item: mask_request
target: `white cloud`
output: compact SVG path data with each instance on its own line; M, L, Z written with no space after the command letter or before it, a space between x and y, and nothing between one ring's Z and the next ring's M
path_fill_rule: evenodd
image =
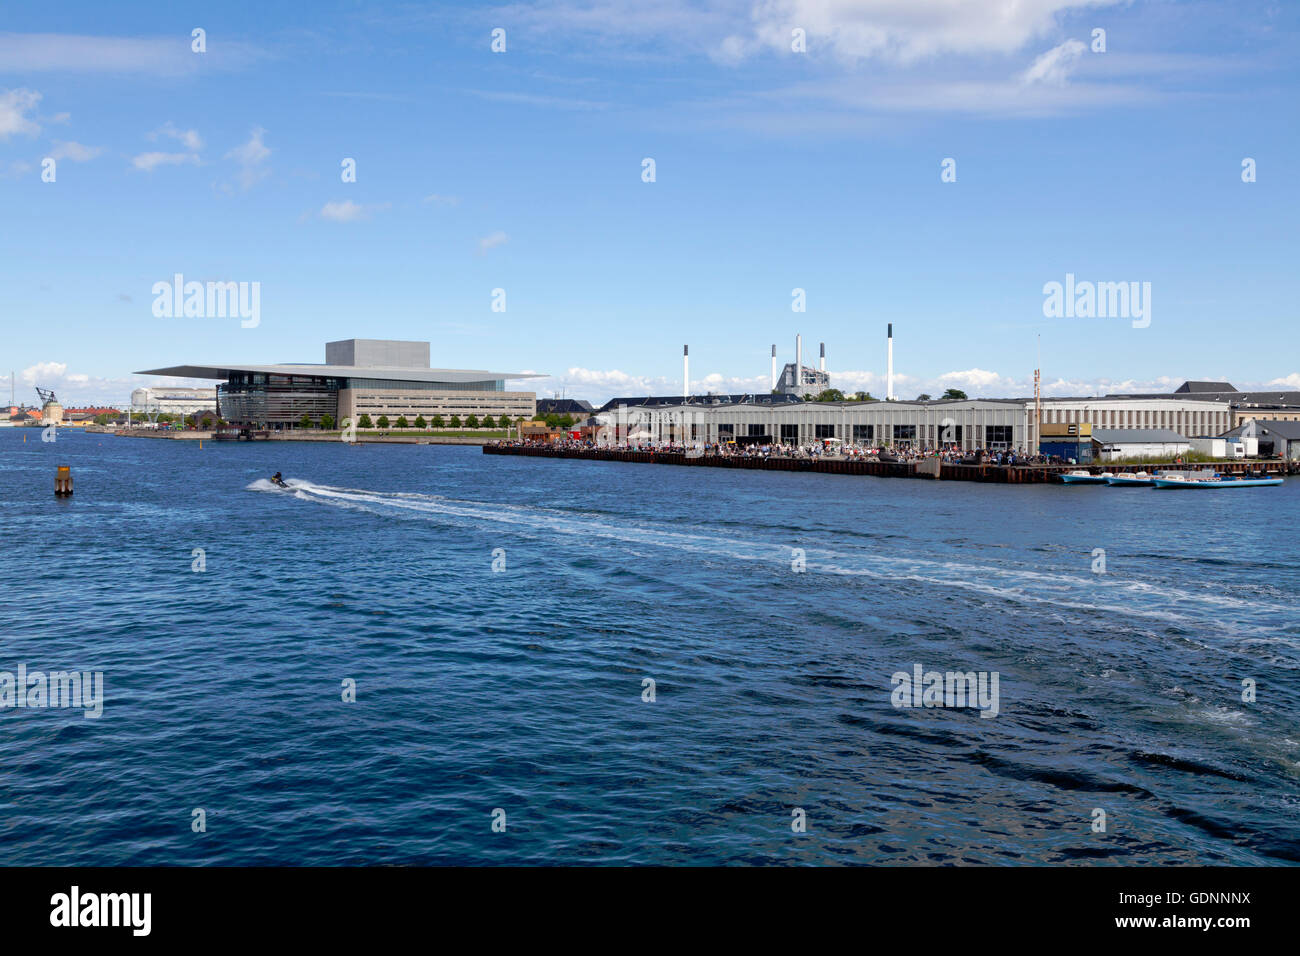
M482 238L478 242L478 248L479 254L484 254L491 249L505 244L508 240L508 235L504 232L500 231L496 231Z
M454 206L459 204L460 199L455 196L447 196L436 194L431 194L424 197L422 201L426 203L430 203L440 205L450 205Z
M65 376L67 369L67 363L47 362L38 362L19 373L20 380L31 387L39 383L44 387L44 383L61 379Z
M1289 389L1300 390L1300 373L1292 373L1287 376L1271 380L1266 384L1274 386L1282 386Z
M1087 49L1086 44L1074 39L1070 39L1038 56L1033 63L1020 77L1022 83L1026 85L1038 84L1063 85L1071 72Z
M53 390L64 407L95 405L108 405L124 409L129 405L131 390L142 385L159 385L156 377L131 376L105 377L79 372L71 372L64 362L43 361L30 366L14 375L15 382L19 387L16 397L20 403L31 405L38 404L35 386ZM10 377L6 373L0 376L0 385L7 395ZM210 386L211 382L194 381L193 385Z
M40 126L28 116L35 108L43 96L38 92L23 88L0 91L0 139L6 139L15 134L34 135L40 131Z
M178 128L169 121L148 136L151 140L155 140L160 136L166 136L178 140L188 151L197 152L203 148L203 140L195 129L183 130Z
M188 29L163 37L128 37L43 33L0 33L0 72L22 74L37 72L102 72L147 74L169 76L195 72L202 68L236 68L248 64L261 54L252 46L224 38L207 53L200 55L191 51L191 40Z
M135 156L132 160L132 165L137 169L151 173L156 167L168 165L180 165L188 163L198 164L199 160L198 156L188 153L147 152Z
M512 22L541 33L582 34L599 37L604 44L643 47L654 41L688 51L703 52L724 63L734 64L766 51L790 55L793 28L805 30L809 54L815 56L827 51L846 61L873 59L906 64L951 55L979 56L1014 53L1055 28L1063 14L1119 4L1124 0L853 0L707 0L701 3L667 0L651 4L629 4L622 0L546 0L527 6L516 4L508 8Z
M267 131L259 126L252 130L249 140L226 153L226 158L232 159L241 167L240 184L244 189L248 189L257 182L270 174L265 163L273 151L265 145L262 139Z
M876 0L760 0L753 5L753 38L758 44L788 53L792 27L806 30L810 52L821 45L847 59L877 58L904 63L951 54L964 55L1009 54L1021 49L1032 40L1051 31L1062 13L1116 4L1118 0Z
M70 141L56 141L53 149L49 155L56 160L65 159L75 162L86 162L103 153L103 147L89 147L79 143Z
M388 208L389 204L359 204L349 200L327 202L322 208L319 213L320 218L329 221L342 223L359 221L370 218L375 211Z

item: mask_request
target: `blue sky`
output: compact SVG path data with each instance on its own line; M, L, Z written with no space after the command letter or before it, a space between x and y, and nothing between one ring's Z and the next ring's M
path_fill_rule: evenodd
M1048 394L1089 394L1208 378L1300 388L1296 280L1298 4L1040 0L747 0L480 4L262 3L7 3L0 17L0 388L16 369L19 401L35 402L34 384L56 388L66 403L126 401L139 369L194 362L323 361L323 342L351 336L430 339L434 365L548 373L538 392L588 398L680 388L681 344L690 342L695 389L766 389L770 344L788 362L800 331L808 359L825 340L834 385L883 393L885 323L894 322L899 397L954 386L989 397L1027 392L1039 344ZM152 285L173 276L261 283L261 320L154 317ZM1070 273L1085 281L1151 283L1151 324L1140 329L1124 318L1045 318L1043 286ZM357 182L340 181L343 158L356 159ZM941 182L941 161L955 159L957 182ZM192 29L206 31L206 53L191 52ZM792 289L806 290L806 313L792 312ZM1256 161L1257 181L1242 182L1242 159ZM491 51L493 28L505 29L506 52ZM495 288L506 290L506 312L491 311ZM55 182L41 181L45 157L55 159ZM655 159L655 182L641 180L644 158ZM806 36L806 53L790 49L796 27ZM1093 52L1095 28L1105 29L1106 52Z

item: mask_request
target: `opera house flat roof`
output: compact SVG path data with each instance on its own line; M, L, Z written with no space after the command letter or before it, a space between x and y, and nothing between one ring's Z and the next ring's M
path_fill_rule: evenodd
M483 370L349 366L313 364L276 364L269 365L181 365L137 372L137 374L216 379L227 379L232 372L262 374L374 379L398 381L463 383L491 380L508 380L546 377L541 373L508 373Z

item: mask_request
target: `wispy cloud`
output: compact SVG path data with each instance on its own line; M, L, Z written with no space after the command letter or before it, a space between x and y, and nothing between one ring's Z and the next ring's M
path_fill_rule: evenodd
M608 109L610 104L606 102L570 97L508 91L492 91L472 89L465 91L489 101L548 108L577 111L595 111Z
M435 194L431 194L424 197L421 202L439 205L448 205L455 206L460 202L459 197Z
M56 160L66 159L75 162L86 162L103 153L103 147L91 147L72 141L56 141L49 155Z
M270 156L272 151L262 140L267 130L257 127L252 130L249 140L226 153L226 158L234 160L240 167L239 184L245 191L270 174L266 161Z
M173 35L156 37L128 37L46 33L0 33L0 73L30 74L40 72L95 73L121 73L172 76L196 72L205 68L228 69L242 67L262 56L258 48L229 38L209 45L209 53L198 54L191 51L191 39L187 30Z
M492 249L507 244L509 237L504 231L496 231L482 238L478 242L478 251L480 255L485 254Z
M803 29L810 55L828 54L845 61L877 60L906 65L949 55L974 56L1015 53L1056 28L1062 16L1074 12L1122 4L1125 0L932 0L664 0L651 4L629 4L621 0L545 0L529 4L516 3L497 10L501 17L538 36L568 37L583 36L599 39L602 49L643 50L652 43L665 53L705 55L732 65L762 54L790 55L794 28Z
M348 200L327 202L321 209L319 213L320 218L327 221L342 223L354 222L369 219L375 212L388 208L389 203L375 204L361 204Z
M1062 86L1088 48L1080 40L1070 39L1038 56L1031 65L1021 76L1021 82L1027 85L1040 83Z
M195 129L183 130L178 128L169 121L148 136L152 141L164 136L177 140L188 150L192 152L199 152L203 147L203 140Z
M41 99L41 93L25 88L0 91L0 140L7 139L15 134L36 135L40 130L40 126L28 114L32 113Z
M132 158L132 166L140 171L151 172L159 166L191 164L197 165L200 159L196 154L186 153L146 152Z

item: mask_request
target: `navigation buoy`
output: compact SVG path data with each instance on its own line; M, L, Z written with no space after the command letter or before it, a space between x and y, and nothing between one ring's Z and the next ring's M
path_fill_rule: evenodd
M55 496L70 496L73 492L73 484L70 467L66 465L59 465L57 469L55 481Z

